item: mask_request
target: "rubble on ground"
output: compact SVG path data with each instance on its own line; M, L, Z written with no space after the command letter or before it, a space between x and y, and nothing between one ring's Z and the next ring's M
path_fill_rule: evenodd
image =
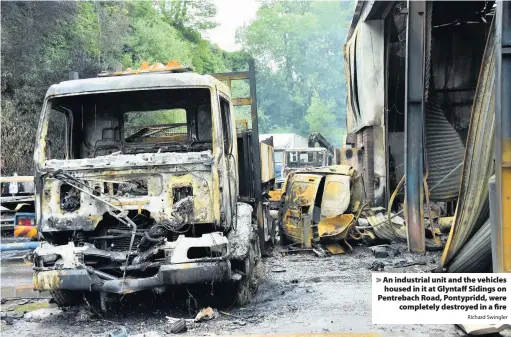
M125 327L121 327L117 329L107 332L106 337L128 337L127 331Z
M206 307L208 308L204 308L200 311L197 314L194 321L196 322L207 321L212 319L218 316L217 312L213 309L210 307Z
M374 271L384 271L385 266L382 262L378 261L374 261L368 269Z
M263 281L253 301L245 307L220 306L211 302L211 290L216 294L219 284L209 285L202 295L195 289L189 288L197 302L190 309L187 302L188 295L185 289L183 298L176 298L170 292L163 295L141 294L137 297L126 297L115 311L101 317L91 315L87 305L65 309L62 313L43 319L14 319L9 322L2 322L2 336L11 337L53 337L64 331L70 335L104 336L107 332L116 330L121 326L125 326L129 337L169 336L168 326L184 318L187 330L176 334L181 336L234 335L253 333L276 333L288 331L289 326L308 324L310 331L319 332L326 328L332 331L347 330L355 325L373 329L369 316L363 314L370 303L371 274L376 271L368 269L374 264L388 272L426 272L436 267L441 252L427 252L423 255L408 253L405 243L389 243L390 247L401 252L398 257L376 258L370 249L358 240L350 252L317 258L312 250L282 255L286 248L278 245L274 249L273 256L265 259ZM197 313L209 307L214 312L214 319L193 322ZM14 311L15 307L38 301L16 300L8 299L2 306L2 312L8 307ZM439 332L450 332L441 335L454 336L453 326L438 326ZM389 333L404 334L411 331L405 325L394 330L384 330ZM338 320L339 315L351 312L349 320ZM427 327L417 328L416 332L421 331L427 335ZM335 288L336 296L330 296ZM320 323L317 317L325 317ZM78 319L81 314L85 319Z
M379 246L374 246L370 247L371 250L376 258L385 258L390 257L392 258L400 255L400 254L399 250L391 247L392 246L386 245L377 245Z
M186 321L183 319L179 319L175 321L171 323L171 322L168 323L165 329L165 332L175 334L185 332L187 329Z
M55 308L45 308L39 309L29 312L24 315L24 318L28 320L43 320L48 318L52 316L60 315L63 311L59 308L53 307Z
M161 335L156 331L150 331L146 332L134 335L130 335L129 337L161 337Z

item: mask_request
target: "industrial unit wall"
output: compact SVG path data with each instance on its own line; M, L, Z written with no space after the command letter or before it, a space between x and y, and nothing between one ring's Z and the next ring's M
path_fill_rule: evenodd
M348 132L356 134L356 147L363 148L363 170L368 198L375 205L384 205L389 192L396 187L404 172L405 91L406 47L406 25L407 21L406 2L385 3L385 7L377 2L365 2L364 7L359 3L360 18L353 27L345 46L345 67L348 86L347 124ZM482 2L475 2L461 6L455 2L430 3L430 31L425 66L429 90L425 107L426 155L425 161L428 172L428 185L433 186L463 161L464 144L468 130L471 108L485 44L490 24L470 16L489 6ZM430 194L432 200L449 201L456 199L461 171L460 168ZM467 23L458 26L457 21Z
M406 181L405 192L399 193L394 204L394 210L405 202L405 195L416 195L415 199L406 200L408 211L408 223L417 228L420 235L424 217L431 201L441 205L443 215L455 215L460 193L460 184L467 158L476 155L474 146L466 146L469 139L483 139L474 135L470 138L469 131L475 109L488 111L490 104L483 105L475 99L476 90L482 83L483 55L490 36L495 9L494 2L437 2L429 1L413 2L358 1L344 49L347 89L347 129L353 146L362 150L361 168L368 200L373 206L387 206L388 198L403 177ZM487 193L483 195L474 217L477 222L462 241L468 240L488 218ZM414 246L419 250L424 249L424 243ZM479 168L487 165L481 162ZM486 94L491 95L491 88Z
M384 34L383 20L362 22L354 27L344 47L345 61L345 70L347 86L347 133L356 134L356 142L355 146L364 150L362 175L365 183L367 199L370 205L383 205L386 199L386 176L387 166L385 153L386 145L385 139L384 106L385 101L384 90Z

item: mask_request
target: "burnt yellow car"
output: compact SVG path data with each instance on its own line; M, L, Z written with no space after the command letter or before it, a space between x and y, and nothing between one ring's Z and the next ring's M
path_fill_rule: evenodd
M354 169L345 165L317 168L310 168L297 171L288 175L282 190L280 214L279 213L281 236L285 240L301 244L305 247L311 247L313 243L318 242L330 243L345 239L350 229L355 225L356 219L355 214L360 210L364 203L364 198L362 181Z

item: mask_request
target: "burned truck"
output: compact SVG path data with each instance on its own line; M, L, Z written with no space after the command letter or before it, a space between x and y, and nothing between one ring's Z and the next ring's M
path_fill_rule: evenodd
M43 291L50 291L57 304L65 307L84 295L99 294L101 305L114 294L124 294L151 289L160 291L170 286L203 283L225 284L229 294L240 304L246 303L256 286L255 273L268 232L263 219L266 215L261 197L271 185L271 179L261 182L260 154L258 138L254 67L251 61L249 72L208 75L200 75L174 63L150 65L145 63L138 69L102 74L95 78L70 80L51 86L46 95L40 119L34 158L35 170L37 227L45 241L30 256L34 271L34 288ZM238 135L235 128L234 105L252 105L252 128ZM237 79L250 79L251 98L231 99L230 82Z

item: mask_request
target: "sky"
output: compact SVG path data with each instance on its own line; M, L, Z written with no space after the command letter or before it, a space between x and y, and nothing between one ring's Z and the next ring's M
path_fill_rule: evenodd
M230 51L235 51L240 49L240 46L235 43L235 37L236 29L255 19L256 13L260 3L258 0L214 0L217 7L217 12L216 21L220 24L216 28L204 33L203 36L212 42L218 44L223 50Z

